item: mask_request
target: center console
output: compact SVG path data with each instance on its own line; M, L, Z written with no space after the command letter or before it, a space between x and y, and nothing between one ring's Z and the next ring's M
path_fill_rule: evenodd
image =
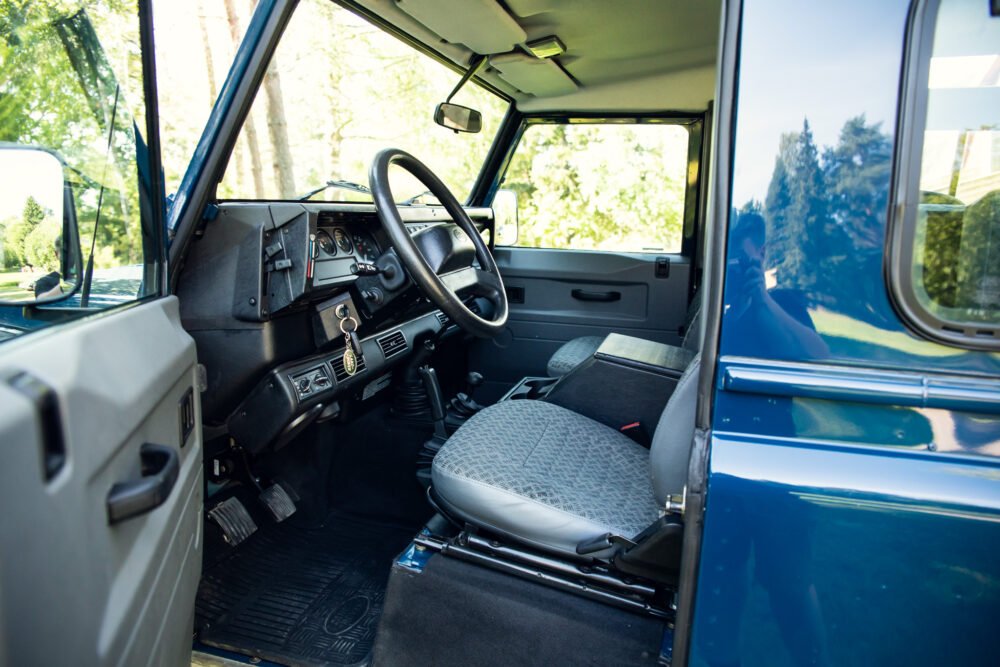
M567 408L618 430L626 427L641 442L648 441L656 427L662 412L684 371L694 358L696 354L683 348L613 333L607 336L594 355L560 378L526 377L500 400L542 400Z

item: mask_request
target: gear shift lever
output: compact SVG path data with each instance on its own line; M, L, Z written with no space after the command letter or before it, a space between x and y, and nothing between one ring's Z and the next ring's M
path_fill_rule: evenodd
M484 380L482 374L474 371L468 373L466 380L466 392L461 392L454 398L450 402L450 406L455 414L463 420L467 419L482 409L482 406L473 400L472 396L475 389L483 384Z

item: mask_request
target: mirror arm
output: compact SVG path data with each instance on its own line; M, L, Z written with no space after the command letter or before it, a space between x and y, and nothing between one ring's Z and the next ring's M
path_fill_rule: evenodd
M449 103L451 100L468 81L480 71L487 61L487 55L476 55L473 58L468 69L458 83L447 97L444 103Z

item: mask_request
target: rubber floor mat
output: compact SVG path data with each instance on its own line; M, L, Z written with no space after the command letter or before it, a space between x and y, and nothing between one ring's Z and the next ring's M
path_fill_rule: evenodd
M264 526L233 553L203 574L196 605L196 622L201 643L290 665L359 665L368 662L383 605L392 559L405 548L415 531L408 528L334 513L318 526L298 526L292 521Z

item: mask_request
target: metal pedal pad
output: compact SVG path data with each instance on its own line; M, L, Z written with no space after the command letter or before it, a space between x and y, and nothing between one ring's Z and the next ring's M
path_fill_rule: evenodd
M259 498L263 504L267 507L276 521L280 522L286 519L296 512L296 507L294 502L285 489L279 484L276 483L266 489L260 494Z
M208 511L207 516L219 526L223 533L224 540L231 546L235 547L245 540L257 530L257 526L242 503L235 497L230 497Z

